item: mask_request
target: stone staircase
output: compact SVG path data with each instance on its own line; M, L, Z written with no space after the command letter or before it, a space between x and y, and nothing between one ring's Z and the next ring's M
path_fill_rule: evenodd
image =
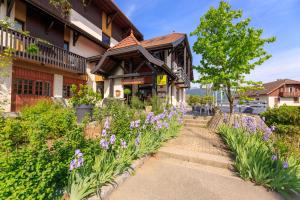
M211 131L207 128L208 123L213 118L210 116L196 116L189 115L184 117L184 126L181 132L180 136L170 141L163 147L158 152L157 156L162 159L170 159L182 161L200 165L207 166L224 169L228 170L228 169L232 170L233 169L231 160L224 144L220 137L215 132Z

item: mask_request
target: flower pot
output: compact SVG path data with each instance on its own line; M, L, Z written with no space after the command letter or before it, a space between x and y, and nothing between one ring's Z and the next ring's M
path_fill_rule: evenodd
M147 113L152 111L152 106L145 106L145 110Z
M85 116L89 116L90 118L92 117L93 109L94 106L92 105L77 105L79 106L75 106L77 121L79 123L81 123L85 117Z

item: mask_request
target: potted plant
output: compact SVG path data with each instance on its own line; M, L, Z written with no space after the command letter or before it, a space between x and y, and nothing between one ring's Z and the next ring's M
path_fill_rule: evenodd
M98 93L93 91L89 86L80 84L79 89L78 89L76 85L72 85L71 90L71 91L73 95L71 99L70 98L70 102L73 106L75 108L77 119L77 120L80 124L86 116L87 116L91 117L92 115L93 109L96 104L101 100L101 95Z
M127 103L128 105L129 103L129 95L131 94L131 90L129 88L125 88L124 91L124 95L126 95Z

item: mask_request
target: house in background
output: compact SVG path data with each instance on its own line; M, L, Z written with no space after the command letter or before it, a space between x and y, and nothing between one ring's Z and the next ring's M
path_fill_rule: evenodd
M300 106L300 81L293 80L287 79L278 79L278 80L271 82L263 84L264 89L259 91L254 91L249 93L248 96L252 97L257 101L261 102L265 102L268 106L268 107L272 108L277 106L281 106L285 104L291 106Z
M135 92L160 96L167 99L174 105L185 101L185 88L190 87L190 81L193 77L192 66L192 58L189 45L185 34L173 34L143 41L143 35L124 14L112 0L93 1L83 4L81 0L71 0L71 9L68 16L63 16L60 10L49 4L49 0L0 0L0 19L8 18L16 23L12 30L0 26L0 53L9 48L15 49L13 64L8 68L8 77L0 77L0 100L6 100L5 111L19 111L24 105L31 105L42 99L49 99L53 97L67 98L71 96L70 89L71 85L87 84L106 97L124 98L123 90L129 87ZM136 42L133 48L126 43L132 39ZM37 47L37 52L29 53L28 48ZM28 31L29 35L22 33Z

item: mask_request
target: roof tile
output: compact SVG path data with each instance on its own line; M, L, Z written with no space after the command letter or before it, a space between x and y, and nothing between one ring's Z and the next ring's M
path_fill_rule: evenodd
M141 45L146 48L154 47L155 46L159 46L172 43L186 36L182 33L172 33L164 36L157 37L147 40L141 41Z

